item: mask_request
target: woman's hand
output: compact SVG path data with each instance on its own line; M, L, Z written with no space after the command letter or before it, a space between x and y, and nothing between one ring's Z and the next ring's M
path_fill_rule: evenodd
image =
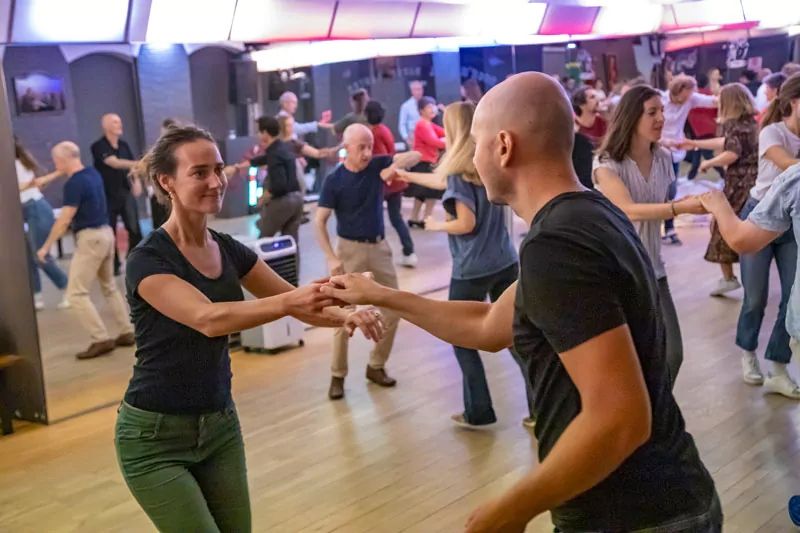
M377 342L383 337L385 327L381 313L376 309L372 307L360 310L349 313L346 317L344 322L344 326L351 338L356 329L360 329L365 338L372 341Z
M713 163L709 160L705 160L700 163L699 168L699 172L704 173L706 172L713 167Z
M409 171L404 169L400 169L398 168L395 172L394 180L408 183L412 183L411 175Z
M679 214L707 214L708 212L697 196L690 196L674 202L675 211Z
M342 325L342 319L335 320L331 317L323 315L323 308L342 305L343 302L323 293L321 289L325 281L320 280L282 294L283 314L291 316L312 325L321 325L334 327Z

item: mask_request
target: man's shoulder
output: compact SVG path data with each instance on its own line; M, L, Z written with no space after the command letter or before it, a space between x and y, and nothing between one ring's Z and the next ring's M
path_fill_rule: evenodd
M108 141L105 137L101 137L91 144L91 147L90 147L92 151L100 149L103 149L107 147L110 147L110 143Z

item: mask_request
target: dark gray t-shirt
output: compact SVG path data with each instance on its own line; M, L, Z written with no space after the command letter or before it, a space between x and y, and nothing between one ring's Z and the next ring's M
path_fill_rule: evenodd
M449 235L448 240L452 258L452 278L460 280L474 279L497 273L518 262L518 257L510 238L505 223L502 207L493 204L489 201L484 187L472 184L464 180L459 176L448 176L446 191L442 199L445 210L452 216L456 216L456 202L462 203L475 215L476 225L472 232L464 235Z
M133 407L165 414L201 414L219 411L231 405L231 374L227 335L211 338L162 314L139 295L138 287L142 280L152 275L167 274L177 276L199 290L212 302L228 302L244 300L240 279L250 272L258 259L253 251L228 235L209 230L219 247L222 263L222 274L215 279L208 278L193 267L163 228L157 228L128 254L126 266L126 288L135 330L137 349L133 375L124 400Z
M598 192L586 191L559 195L539 210L520 249L520 278L515 302L514 345L526 368L526 379L532 391L540 460L545 460L568 426L581 412L581 396L558 356L622 324L628 326L651 403L651 437L604 480L582 494L552 510L553 523L564 531L633 531L652 527L685 516L696 516L709 510L714 493L713 481L701 461L692 437L686 431L683 417L672 393L666 365L665 327L659 303L659 292L649 257L628 218ZM598 455L604 450L591 450Z

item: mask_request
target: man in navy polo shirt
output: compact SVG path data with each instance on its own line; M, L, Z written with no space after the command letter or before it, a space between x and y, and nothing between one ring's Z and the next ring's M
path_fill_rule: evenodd
M361 124L352 124L345 129L343 139L347 154L344 162L327 177L321 190L315 222L317 237L328 262L331 276L354 272L372 272L377 282L396 289L398 285L390 247L385 240L383 205L384 181L391 181L396 175L396 168L407 169L416 164L421 156L416 152L408 152L391 156L372 157L373 136L369 128ZM398 323L396 313L383 313L386 327L385 334L372 350L366 372L367 379L382 387L393 387L397 382L387 375L384 367L390 353ZM348 333L343 328L334 333L332 378L329 394L330 399L341 399L344 395L344 379L347 374ZM336 250L332 247L327 225L332 212L336 215L338 240Z
M77 354L77 359L90 359L110 352L117 346L133 346L135 340L127 306L116 285L113 274L114 246L114 236L110 227L102 178L94 168L87 168L81 163L79 147L68 141L57 144L52 150L52 156L56 170L69 177L64 186L63 207L46 241L37 253L40 260L47 255L52 246L67 230L71 224L74 232L76 245L69 272L66 296L85 329L90 333L92 343L86 351ZM90 297L91 285L96 278L100 281L102 292L108 303L118 334L115 339L110 336Z

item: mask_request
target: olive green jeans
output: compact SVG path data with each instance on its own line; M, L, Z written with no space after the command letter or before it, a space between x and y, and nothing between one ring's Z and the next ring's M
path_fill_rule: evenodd
M125 480L133 495L159 531L167 533L177 532L208 533L228 532L245 533L251 531L251 518L244 449L237 413L234 407L205 415L170 415L141 410L122 402L119 409L115 432L115 441L118 460Z

